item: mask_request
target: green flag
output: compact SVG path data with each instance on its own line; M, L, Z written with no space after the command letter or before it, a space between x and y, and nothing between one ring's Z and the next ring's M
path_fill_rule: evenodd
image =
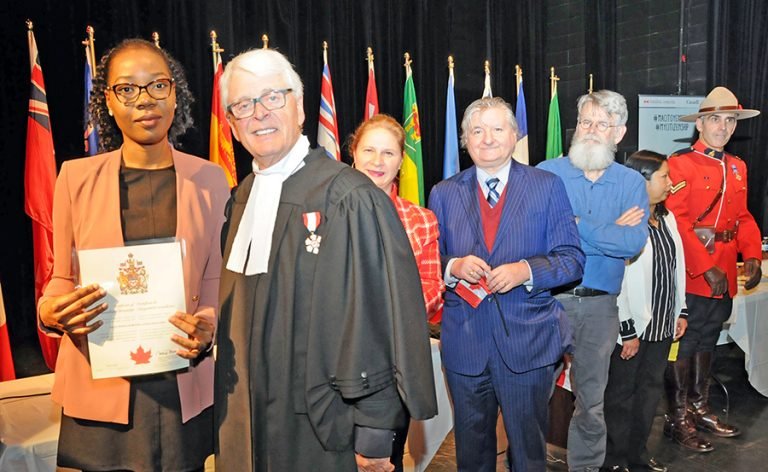
M399 196L421 206L425 204L421 139L418 108L414 84L410 67L407 67L404 96L403 127L405 131L405 142L404 157L399 176Z
M546 153L545 155L546 159L551 159L559 157L563 155L562 136L561 129L559 104L556 87L554 93L552 96L549 108L547 134Z

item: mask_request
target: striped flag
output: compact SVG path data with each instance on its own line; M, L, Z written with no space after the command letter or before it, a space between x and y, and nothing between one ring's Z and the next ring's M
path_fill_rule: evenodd
M453 62L451 61L449 67L449 74L447 90L446 107L445 134L443 171L443 179L447 179L459 172L459 149L457 131L456 112L454 90L454 83Z
M403 126L406 135L405 142L404 157L399 175L400 181L399 196L423 207L425 202L424 195L422 152L419 116L416 94L410 65L406 65L406 78L404 96Z
M216 52L216 60L214 73L211 114L209 145L209 160L221 166L224 171L228 183L231 188L237 185L237 174L231 132L231 130L226 120L224 109L221 103L219 85L221 77L223 73L223 67L220 53Z
M518 90L515 115L518 126L518 141L514 150L513 155L516 161L525 164L529 164L528 128L527 121L527 112L523 88L523 83L521 78Z
M318 144L324 148L327 156L341 162L341 155L339 143L339 137L334 96L330 71L327 59L327 45L324 41L324 49L323 53L324 63L322 78L320 103L318 133L317 140Z
M4 307L2 291L0 287L0 381L12 380L16 378L15 373L6 321L6 315Z
M93 63L93 59L90 46L86 43L85 50L86 62L85 60L84 82L85 86L84 91L83 118L84 126L84 148L87 155L94 155L98 153L98 135L93 125L89 111L89 104L93 87L92 82L95 72L95 66Z
M379 113L379 108L375 76L372 52L369 47L368 72L368 80L364 116L364 120L370 119L370 118Z
M556 84L554 85L549 110L548 119L547 136L545 159L551 159L563 156L562 138L560 117L559 104L557 93L557 88Z
M56 167L51 127L46 94L36 41L30 25L28 32L28 40L31 76L31 87L27 125L25 169L25 212L32 219L35 289L35 302L39 299L52 274L53 266L52 233L52 212L53 198L56 176ZM38 329L38 334L44 359L49 369L54 370L58 349L58 339L46 336Z

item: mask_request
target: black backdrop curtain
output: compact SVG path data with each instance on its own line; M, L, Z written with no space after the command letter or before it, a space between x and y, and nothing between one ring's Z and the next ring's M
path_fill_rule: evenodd
M749 208L766 235L768 228L768 154L768 55L768 3L763 0L742 0L737 2L722 0L710 0L709 57L708 81L710 89L719 85L727 86L737 96L744 107L761 110L762 114L756 118L740 121L728 147L730 151L741 157L748 164Z
M193 109L196 127L182 139L183 150L207 157L212 72L209 31L216 29L225 62L239 51L261 46L261 34L269 34L270 45L289 56L305 83L306 135L315 142L322 66L322 41L327 39L340 133L343 141L362 119L367 80L365 47L373 46L380 108L401 121L404 75L403 52L411 53L422 128L426 190L441 179L448 54L455 56L457 114L460 121L463 109L483 92L483 60L491 60L493 93L515 103L514 65L521 64L525 75L531 162L537 163L544 147L549 65L543 63L545 2L540 0L321 0L242 0L220 1L161 0L85 1L37 0L0 3L3 75L0 79L0 118L2 125L2 170L0 178L4 196L0 203L4 226L0 242L0 273L12 337L17 339L34 335L34 298L30 224L23 210L23 177L29 74L25 19L33 20L46 87L58 162L82 156L83 40L87 24L95 28L97 57L120 40L129 37L149 38L154 30L160 34L160 43L186 67L191 88L197 100ZM250 158L236 145L238 172L241 176L250 170ZM462 168L469 164L468 156L462 152Z

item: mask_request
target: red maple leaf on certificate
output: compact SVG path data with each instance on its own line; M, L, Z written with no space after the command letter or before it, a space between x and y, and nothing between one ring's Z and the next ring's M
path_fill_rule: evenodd
M148 364L151 357L151 349L148 351L144 351L143 347L139 346L135 352L130 352L131 359L137 364Z

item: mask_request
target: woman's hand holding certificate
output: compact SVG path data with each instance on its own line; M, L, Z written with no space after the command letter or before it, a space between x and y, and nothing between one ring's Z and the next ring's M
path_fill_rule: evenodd
M40 306L40 318L43 325L50 329L73 335L85 335L99 328L104 323L99 320L90 323L97 316L107 309L107 303L95 304L106 296L106 291L97 284L91 284L79 288L67 294L48 299Z
M200 356L201 353L205 353L212 343L214 326L204 318L181 312L177 312L169 320L173 325L189 335L188 338L183 337L176 334L172 335L172 340L183 348L176 351L177 355L183 358L193 360Z

